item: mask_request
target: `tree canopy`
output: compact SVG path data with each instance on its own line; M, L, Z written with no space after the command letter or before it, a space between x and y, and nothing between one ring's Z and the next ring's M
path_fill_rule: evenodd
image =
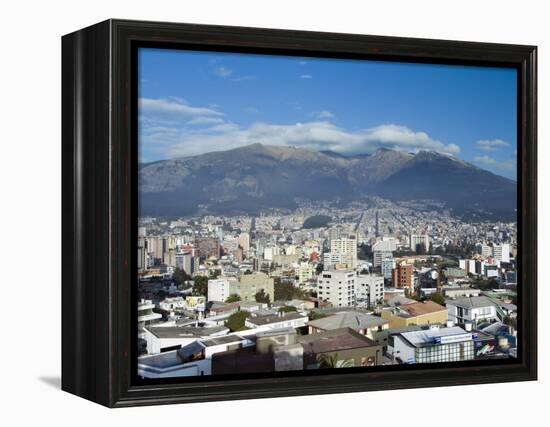
M225 326L231 330L231 332L235 332L247 329L245 326L245 320L250 316L249 312L245 310L241 310L229 316L228 320L225 322Z
M206 296L208 291L208 277L202 276L195 276L193 280L194 284L193 285L193 293L199 295Z
M266 294L264 289L260 289L255 295L255 300L256 302L270 304L270 298L269 294Z
M304 292L300 289L295 286L290 282L282 281L277 277L274 282L274 301L288 301L294 299L300 299L304 298Z
M225 302L227 303L231 303L241 301L241 297L237 294L233 294L229 295Z

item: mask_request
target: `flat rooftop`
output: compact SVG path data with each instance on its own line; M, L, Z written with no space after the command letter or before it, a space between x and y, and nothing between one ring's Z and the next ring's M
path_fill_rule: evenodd
M377 346L378 344L366 337L349 328L343 328L341 329L333 330L320 333L301 336L298 336L296 340L304 348L304 352L322 353Z
M421 347L436 344L445 344L445 339L441 340L442 338L446 338L450 341L455 342L460 342L471 341L473 337L472 333L466 331L460 327L455 326L448 328L433 328L417 331L406 332L399 334L402 337L412 345L416 347Z
M202 343L205 347L209 347L219 345L234 343L240 342L244 339L243 338L237 335L226 335L224 336L211 338L206 340L203 340Z
M340 329L348 327L357 330L378 327L389 323L390 322L377 316L376 316L355 311L351 311L332 315L319 319L308 322L308 325L319 329L328 330Z
M306 317L296 312L288 312L283 316L275 315L271 315L251 317L246 320L255 325L260 326L275 323L305 318Z
M224 326L201 327L185 326L171 326L167 327L146 327L150 332L158 338L196 338L213 335L225 331L229 331L229 329Z

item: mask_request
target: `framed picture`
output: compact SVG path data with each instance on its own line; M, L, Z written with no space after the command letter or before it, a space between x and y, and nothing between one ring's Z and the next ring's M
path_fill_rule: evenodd
M536 267L536 47L526 46L200 25L109 20L62 37L63 312L62 389L111 407L532 380L536 380Z

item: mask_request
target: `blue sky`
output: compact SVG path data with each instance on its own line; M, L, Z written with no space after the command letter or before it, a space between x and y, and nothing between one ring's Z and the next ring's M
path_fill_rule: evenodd
M271 145L291 145L310 149L335 151L344 154L368 153L382 147L412 152L432 150L453 155L497 174L516 179L516 71L511 69L290 57L244 54L195 52L160 49L139 49L139 131L140 161L145 162L229 149L258 142Z

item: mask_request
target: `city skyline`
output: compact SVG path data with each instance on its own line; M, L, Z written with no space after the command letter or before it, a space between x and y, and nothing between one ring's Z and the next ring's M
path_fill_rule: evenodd
M140 49L139 66L139 115L140 163L194 155L258 143L269 145L288 145L314 150L328 150L347 155L369 153L380 147L410 152L429 150L450 154L496 174L516 180L516 73L513 69L328 59L144 49Z

